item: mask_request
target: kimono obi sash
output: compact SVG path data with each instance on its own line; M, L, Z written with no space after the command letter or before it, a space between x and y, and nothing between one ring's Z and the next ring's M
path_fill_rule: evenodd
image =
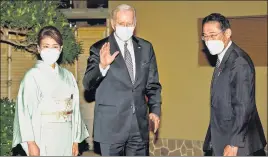
M70 122L72 121L73 105L73 95L70 96L72 97L62 98L52 98L48 100L43 101L42 106L41 113L43 123L44 122Z

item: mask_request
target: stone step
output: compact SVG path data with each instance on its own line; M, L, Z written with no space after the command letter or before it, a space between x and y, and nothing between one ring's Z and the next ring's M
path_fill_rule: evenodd
M93 151L87 151L83 152L84 153L80 156L100 156L100 154L98 154Z

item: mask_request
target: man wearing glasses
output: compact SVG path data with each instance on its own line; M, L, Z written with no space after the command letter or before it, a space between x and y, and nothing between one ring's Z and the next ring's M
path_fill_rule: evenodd
M95 98L96 102L94 120L94 140L100 143L101 154L105 156L118 156L122 155L133 156L144 156L148 155L149 128L149 118L154 124L154 133L158 129L160 121L161 103L161 85L159 79L155 54L151 43L138 37L133 36L133 32L136 25L136 20L135 9L128 5L123 4L118 6L113 10L112 15L111 24L114 31L109 37L95 43L90 49L90 55L87 67L83 81L84 89L91 91L96 91ZM149 115L146 113L149 106ZM148 99L148 103L145 99L145 95Z
M210 121L203 148L204 152L211 151L212 149L213 155L220 156L228 156L265 155L264 149L266 142L263 129L256 106L255 97L255 70L254 65L250 57L239 47L235 43L231 41L231 35L232 33L229 21L222 15L217 13L213 13L204 18L202 24L203 33L202 38L211 55L217 55L217 62L214 71L211 84L211 106Z

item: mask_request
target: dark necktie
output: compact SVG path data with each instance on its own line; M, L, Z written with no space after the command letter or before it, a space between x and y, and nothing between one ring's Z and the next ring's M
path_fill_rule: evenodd
M131 55L128 49L127 48L127 43L125 43L124 46L124 59L129 73L131 80L132 84L134 84L134 80L133 65Z
M216 64L216 68L219 68L220 64L220 61L218 57Z

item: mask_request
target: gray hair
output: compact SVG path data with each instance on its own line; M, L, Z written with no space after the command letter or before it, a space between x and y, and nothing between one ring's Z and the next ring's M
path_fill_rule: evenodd
M111 19L115 21L116 21L116 16L119 11L124 11L129 10L127 11L132 11L134 15L134 23L136 26L136 13L135 8L127 4L122 4L118 5L115 9L112 10L111 15Z

